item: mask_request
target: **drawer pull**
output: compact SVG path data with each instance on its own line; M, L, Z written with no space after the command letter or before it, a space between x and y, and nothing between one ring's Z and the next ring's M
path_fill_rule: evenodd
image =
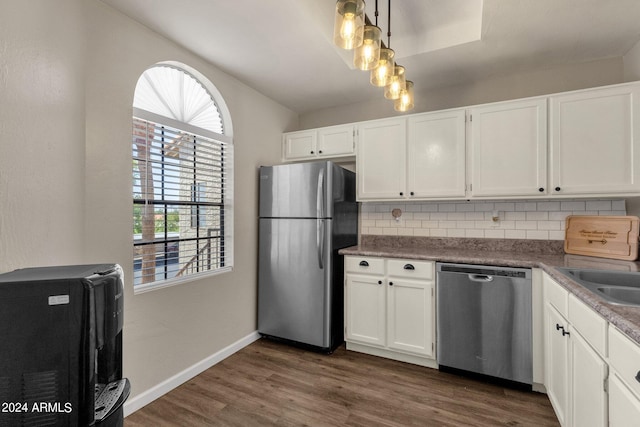
M379 279L378 284L381 285L382 283L381 279L380 281Z
M415 270L415 267L411 264L405 264L403 268L405 270Z
M560 324L556 324L556 330L562 330L562 334L563 336L568 335L570 335L570 332L565 331L565 329L564 327L559 325Z
M639 370L635 377L635 378L639 383L640 381L640 372Z
M362 260L359 264L359 266L365 267L368 267L369 265L369 263L368 262L363 260L363 262Z

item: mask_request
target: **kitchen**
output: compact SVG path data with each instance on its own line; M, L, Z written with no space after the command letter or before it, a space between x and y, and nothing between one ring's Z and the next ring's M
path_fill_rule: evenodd
M146 27L117 10L125 2L64 0L60 1L3 2L0 7L2 146L0 161L0 271L5 272L26 266L115 261L124 267L126 277L134 276L131 261L131 154L128 142L116 149L118 141L130 141L132 100L137 78L152 64L172 60L190 65L211 80L224 98L233 117L235 168L234 234L235 264L232 272L196 282L135 295L131 285L125 287L124 371L132 382L131 413L213 364L257 339L257 166L282 163L282 133L398 116L386 100L347 99L337 105L325 95L312 98L302 93L288 106L246 83L247 77L231 73L225 64L210 60L155 30ZM538 197L508 200L464 201L362 202L360 212L361 236L377 236L389 232L437 236L433 230L444 230L451 237L485 238L561 240L555 221L566 212L589 214L597 210L612 215L639 215L636 197L609 195L558 201ZM575 53L586 51L587 57L572 56L565 50L543 66L522 58L514 69L498 61L464 82L464 66L438 74L461 74L458 82L416 91L416 109L410 113L436 111L618 84L640 79L640 50L637 26L618 44L603 46L592 40L594 51L584 48L568 49ZM628 20L638 22L637 4L632 1L603 5L598 2L569 2L564 10L554 10L552 3L526 2L525 13L543 22L552 14L565 23L577 13L588 22L604 22L596 40ZM247 29L272 11L253 2L236 2L241 10L220 9L241 22L236 27ZM349 81L376 97L380 92L367 88L367 77L352 71L339 59L333 67L343 69ZM192 29L206 28L220 5L214 5L204 13L191 12ZM496 19L510 10L500 2L485 1L483 14ZM146 13L171 20L171 13L163 15L160 1ZM589 31L579 30L567 45L589 37ZM214 45L233 45L233 40L220 33ZM467 219L470 205L484 220ZM325 39L318 48L337 56ZM252 43L232 48L241 50L262 48ZM448 48L433 52L433 56L448 56ZM325 15L331 28L333 3ZM397 222L391 213L394 208L403 211ZM493 226L493 210L498 212L499 226ZM396 24L393 38L401 35L401 26ZM316 20L301 12L312 27ZM246 11L260 12L250 21ZM590 10L602 14L602 21L592 16ZM286 77L306 78L314 72ZM225 60L241 54L231 52ZM514 27L523 22L512 18ZM476 229L475 220L484 223Z

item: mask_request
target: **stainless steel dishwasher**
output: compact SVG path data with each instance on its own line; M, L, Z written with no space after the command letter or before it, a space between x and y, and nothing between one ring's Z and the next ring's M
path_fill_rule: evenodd
M441 368L452 368L477 373L530 385L532 384L532 309L531 270L515 268L457 264L437 263L436 295L437 305L437 359Z

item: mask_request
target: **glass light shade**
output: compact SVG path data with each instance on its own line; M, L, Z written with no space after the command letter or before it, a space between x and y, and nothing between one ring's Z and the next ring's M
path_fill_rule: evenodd
M333 39L335 45L348 50L356 48L362 44L365 24L365 5L364 0L338 0L336 4L334 26L334 34Z
M379 87L383 87L387 85L389 78L393 75L395 63L393 59L395 55L394 50L387 48L380 48L380 57L377 65L371 72L370 81L372 85Z
M390 99L394 100L399 98L401 92L405 87L405 71L404 67L396 65L394 68L394 73L389 79L385 89L384 95L386 99Z
M399 98L394 101L394 110L402 112L408 111L414 108L414 100L413 81L405 81L405 89L401 90Z
M381 30L379 27L375 26L365 25L362 45L356 48L354 55L354 66L362 71L371 70L377 66L379 60L381 43Z

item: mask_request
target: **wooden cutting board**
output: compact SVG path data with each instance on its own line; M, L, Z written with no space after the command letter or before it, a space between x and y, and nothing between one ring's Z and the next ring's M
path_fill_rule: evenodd
M633 216L579 216L571 215L566 218L564 249L566 253L624 260L636 260L638 256L638 242L640 218Z

